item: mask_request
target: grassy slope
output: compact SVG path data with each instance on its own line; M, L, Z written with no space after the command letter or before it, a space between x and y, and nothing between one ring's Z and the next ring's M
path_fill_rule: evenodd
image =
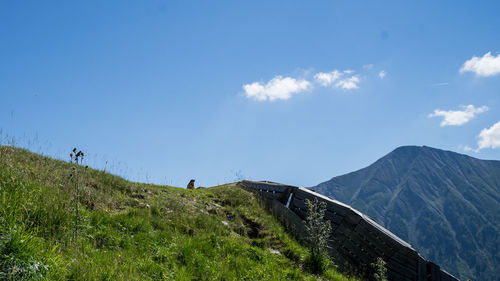
M116 176L92 169L82 170L83 182L80 189L80 218L78 235L75 240L75 189L70 177L72 165L66 162L50 159L21 149L0 146L0 279L15 280L181 280L281 280L285 279L312 280L318 278L304 270L302 264L308 251L285 232L281 225L263 209L254 195L239 188L226 186L197 190L188 190L166 186L133 183ZM326 280L349 280L335 271L331 263L328 270L319 278Z

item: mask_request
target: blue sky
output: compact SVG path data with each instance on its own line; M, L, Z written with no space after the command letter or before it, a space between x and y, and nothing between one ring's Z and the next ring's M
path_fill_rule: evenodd
M499 1L152 1L1 1L0 6L0 136L3 143L14 136L16 144L50 156L67 159L72 146L84 149L89 165L116 173L133 180L184 186L193 177L199 185L209 186L233 180L239 176L260 180L269 180L310 187L334 176L363 168L400 145L425 145L454 151L485 159L500 159L500 22Z

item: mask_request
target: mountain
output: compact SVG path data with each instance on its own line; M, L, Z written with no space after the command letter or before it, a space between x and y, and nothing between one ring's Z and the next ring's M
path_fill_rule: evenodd
M500 161L482 160L453 152L428 147L404 146L396 149L366 168L344 175L338 176L311 188L317 192L334 198L350 205L368 215L397 235L407 241L425 257L441 265L444 269L463 280L500 280Z

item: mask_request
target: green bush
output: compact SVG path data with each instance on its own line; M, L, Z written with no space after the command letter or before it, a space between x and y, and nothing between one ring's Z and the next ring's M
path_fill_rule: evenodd
M326 249L332 232L330 221L324 219L324 215L326 211L326 202L319 202L316 197L313 201L306 199L305 202L307 206L307 215L305 223L307 232L307 236L310 252L305 262L308 268L314 273L321 273L325 270L327 262L327 253Z
M371 264L375 272L374 273L374 279L377 281L386 281L388 280L387 275L387 270L385 261L382 258L378 257L375 262Z

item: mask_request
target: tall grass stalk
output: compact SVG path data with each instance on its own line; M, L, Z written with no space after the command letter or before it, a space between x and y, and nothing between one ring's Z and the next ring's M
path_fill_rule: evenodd
M73 170L72 176L74 177L75 181L75 194L76 192L75 201L75 229L74 233L75 237L75 242L78 238L78 234L79 212L79 200L80 202L79 193L79 183L80 185L79 178L79 174L80 166L83 160L84 154L81 150L77 150L77 148L73 148L72 153L70 153L70 157L71 161L73 164L72 170Z

